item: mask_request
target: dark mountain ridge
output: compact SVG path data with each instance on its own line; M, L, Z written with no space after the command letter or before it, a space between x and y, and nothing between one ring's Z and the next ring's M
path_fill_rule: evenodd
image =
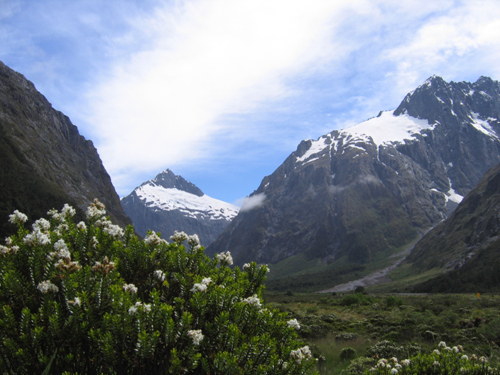
M206 251L211 254L230 250L237 265L253 260L263 263L277 263L295 254L304 254L306 260L316 258L328 262L369 263L388 251L395 251L443 220L475 185L489 168L500 162L500 83L482 76L476 83L448 83L435 75L407 96L394 112L381 112L379 116L350 128L334 131L315 140L303 140L296 149L272 175L266 176L252 196L260 195L264 199L260 206L250 211L240 212L226 230Z
M54 109L44 96L37 91L34 85L23 76L0 62L0 136L1 148L0 155L2 162L0 166L0 214L3 218L2 223L6 222L10 213L15 209L25 212L33 220L46 215L47 210L52 208L61 209L64 203L69 203L80 209L80 213L96 198L102 201L114 222L123 226L132 223L121 208L118 196L92 142L84 138L66 115ZM12 228L7 224L2 224L2 233L10 232Z

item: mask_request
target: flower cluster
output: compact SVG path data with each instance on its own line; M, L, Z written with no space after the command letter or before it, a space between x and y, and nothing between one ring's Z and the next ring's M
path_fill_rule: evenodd
M210 283L212 283L212 279L209 277L207 278L203 278L201 282L202 283L196 283L194 284L192 289L190 290L193 292L202 292L206 291L207 288Z
M200 345L200 342L203 340L204 336L201 330L189 330L188 332L188 336L189 336L192 338L194 346L195 345Z
M232 265L233 263L233 259L229 251L228 251L225 253L216 254L216 258L220 263L222 265Z
M123 286L123 290L130 293L137 293L138 289L134 284L124 284Z
M17 210L15 210L13 214L9 215L9 222L13 223L11 224L16 224L20 225L25 223L28 219L27 215L26 215L22 213Z
M288 327L291 327L297 329L298 331L301 327L298 321L296 320L298 319L292 319L287 322Z
M86 215L87 219L96 219L100 218L106 214L105 205L101 203L98 199L94 199L94 202L90 204L88 208L87 207Z
M49 292L55 292L55 293L59 291L59 288L48 280L44 281L43 281L38 284L37 289L44 294L46 294Z
M146 236L145 240L144 238L144 243L146 243L148 245L158 245L162 243L169 245L168 244L167 240L161 239L155 231L150 231Z
M164 281L166 276L164 272L161 270L155 270L153 274L153 276L161 282L163 282Z
M130 315L136 314L138 311L138 309L142 309L145 312L150 312L151 310L151 304L143 304L143 303L138 301L138 302L135 303L135 305L131 306L128 311Z
M292 350L290 354L290 357L296 361L296 363L301 364L304 359L308 360L312 358L312 354L308 345L303 347L296 350Z
M261 306L261 302L257 295L252 295L254 296L248 297L241 301L247 304L255 306L260 308Z
M104 275L106 275L110 272L115 268L115 264L114 262L110 262L107 256L105 256L102 263L100 262L95 262L95 264L91 267L92 271L100 273ZM136 292L137 290L133 284L128 284L130 285L134 288L136 290L131 292ZM124 289L127 291L131 291L132 290L128 290Z
M50 239L48 235L42 232L37 228L33 232L29 233L24 237L23 242L29 246L44 245L50 244Z
M180 244L184 241L188 239L188 235L184 232L183 231L179 232L178 231L174 231L174 235L173 235L169 238L176 243Z

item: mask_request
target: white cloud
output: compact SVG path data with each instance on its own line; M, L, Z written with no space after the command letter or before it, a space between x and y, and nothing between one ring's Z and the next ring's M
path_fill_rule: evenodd
M265 201L266 197L265 193L260 193L245 198L242 205L240 209L240 212L244 212L252 210L262 205Z
M244 114L255 110L259 105L286 98L295 92L285 81L305 68L314 69L324 63L341 56L350 47L332 42L333 30L338 22L334 18L348 1L307 1L263 0L241 1L213 0L182 2L157 10L153 17L139 21L137 25L150 35L157 34L149 49L134 54L130 60L122 62L88 94L92 116L88 122L95 125L94 132L100 154L111 174L117 178L122 174L129 175L145 169L158 170L167 164L171 166L202 158L209 153L217 153L217 149L231 146L209 144L219 135L236 131L242 136L244 129L234 130L221 118L228 114ZM259 137L254 133L248 133L247 138Z

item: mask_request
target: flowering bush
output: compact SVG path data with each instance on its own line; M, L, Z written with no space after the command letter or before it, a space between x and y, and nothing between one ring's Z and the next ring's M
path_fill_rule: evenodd
M365 372L365 374L399 374L403 375L442 374L450 375L459 374L482 375L493 374L500 374L499 368L490 368L485 357L478 357L473 354L470 357L463 353L463 349L460 345L452 347L447 346L445 342L440 342L437 349L435 349L429 354L419 354L410 358L399 361L395 356L389 359L382 358L378 359L377 364Z
M169 243L152 231L143 240L138 240L130 226L124 231L105 218L105 207L97 200L87 209L85 222L73 223L74 209L65 205L61 212L49 211L50 220L42 219L35 222L31 231L25 228L26 215L15 211L10 217L10 222L18 227L17 234L7 238L0 248L0 373L31 374L39 373L130 374L304 374L316 364L308 347L298 340L296 330L301 327L296 320L289 320L285 314L263 308L261 300L262 284L268 269L255 263L246 264L243 270L228 267L233 262L230 253L220 254L212 260L205 255L197 236L176 232Z

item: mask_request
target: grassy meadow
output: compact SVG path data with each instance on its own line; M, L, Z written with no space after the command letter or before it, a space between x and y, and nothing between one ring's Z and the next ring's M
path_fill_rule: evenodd
M416 354L432 352L442 340L450 346L461 345L467 355L485 356L492 367L499 367L500 361L500 294L417 294L410 295L382 293L373 294L358 288L358 293L338 293L334 294L278 292L268 291L263 294L267 307L279 309L301 322L300 336L309 343L315 355L319 358L318 369L320 374L358 374L375 365L377 359L395 357L402 360Z

